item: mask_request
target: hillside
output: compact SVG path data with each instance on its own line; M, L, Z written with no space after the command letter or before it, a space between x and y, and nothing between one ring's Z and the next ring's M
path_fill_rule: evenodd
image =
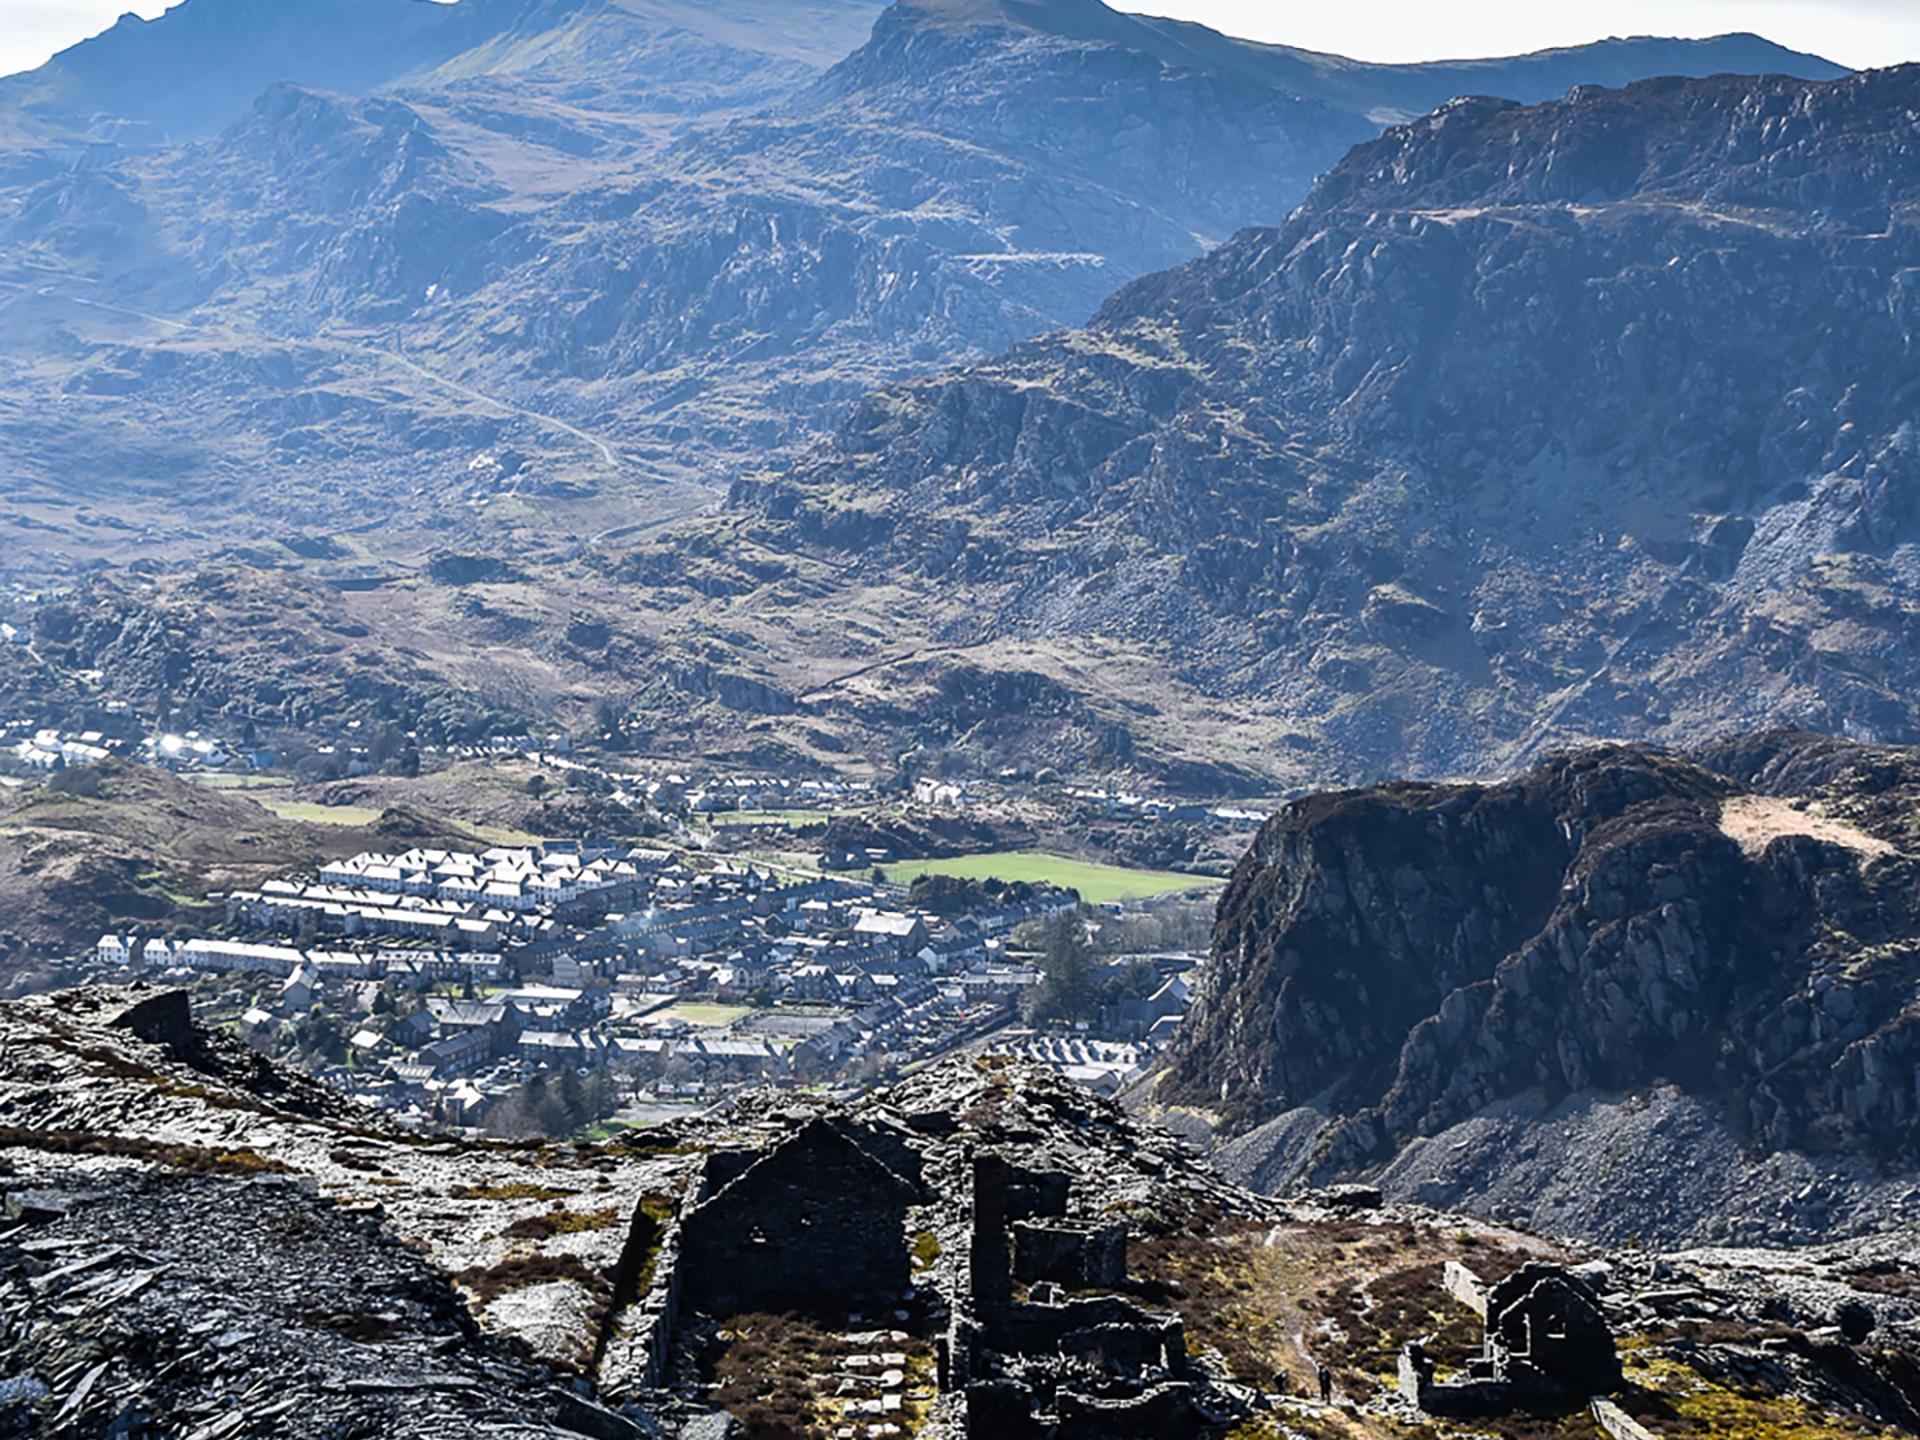
M1626 747L1573 752L1500 784L1393 784L1299 800L1273 819L1239 868L1218 912L1212 963L1153 1095L1156 1103L1199 1105L1224 1121L1219 1161L1228 1172L1270 1188L1365 1174L1402 1197L1507 1216L1550 1230L1612 1241L1801 1240L1875 1226L1910 1202L1920 1170L1913 1129L1914 989L1920 974L1920 753L1783 733L1719 745L1688 758Z
M854 1105L773 1093L612 1143L519 1145L381 1130L342 1097L277 1070L230 1036L194 1025L181 992L76 990L0 1006L0 1184L10 1223L0 1234L0 1425L57 1438L105 1432L131 1406L169 1433L219 1414L223 1426L323 1433L445 1435L449 1426L514 1436L797 1435L893 1413L927 1440L990 1434L1047 1433L1064 1412L1084 1436L1204 1437L1222 1430L1396 1440L1417 1424L1508 1440L1593 1440L1592 1387L1656 1435L1791 1435L1796 1440L1889 1440L1919 1424L1912 1239L1892 1234L1798 1251L1596 1252L1465 1217L1334 1191L1282 1205L1219 1182L1172 1138L1038 1068L955 1056ZM1417 1387L1434 1406L1463 1393L1495 1408L1477 1418L1417 1415L1393 1378L1404 1345L1456 1376L1490 1333L1500 1379L1476 1392ZM1582 1321L1585 1363L1502 1336L1543 1300ZM1322 1367L1336 1388L1331 1406L1311 1397Z
M149 605L141 629L214 628L218 663L250 642L253 607L191 592L208 565L234 566L231 596L419 583L422 592L382 606L355 650L381 676L428 669L418 689L494 704L441 657L494 649L507 631L522 652L497 690L559 719L605 690L603 657L570 654L564 634L577 611L626 629L630 649L661 654L662 693L619 697L666 718L694 709L717 745L751 747L704 677L743 668L713 649L714 618L668 595L631 607L662 530L701 522L736 475L799 455L875 386L943 370L1085 319L1124 283L1202 255L1246 225L1280 221L1351 144L1465 86L1532 99L1575 81L1750 67L1828 76L1834 67L1751 40L1625 43L1452 67L1367 67L1075 2L1020 6L680 0L292 0L267 8L190 0L155 22L128 21L0 90L0 435L10 458L0 537L7 577L34 587L85 579L105 585L104 622ZM524 579L510 597L435 595L436 559L448 549ZM325 674L300 703L332 707L369 678L312 635L301 648ZM774 685L804 692L844 671L844 638ZM1111 733L1114 716L1088 714L1082 734ZM860 748L893 745L858 719Z
M731 519L678 548L702 588L815 618L810 648L876 660L868 629L892 613L897 656L1028 654L1043 675L1152 743L1206 733L1209 754L1281 778L1467 774L1525 762L1564 742L1621 736L1673 743L1776 722L1891 742L1919 736L1912 445L1916 162L1900 128L1920 94L1920 68L1813 84L1783 79L1660 80L1534 106L1465 101L1353 151L1282 228L1248 230L1202 260L1125 288L1086 327L1026 343L983 365L878 391L805 461L737 482Z
M314 868L327 860L411 840L472 838L458 823L428 818L400 804L384 808L370 824L334 825L285 820L239 792L213 790L147 766L110 762L99 767L65 773L54 785L0 794L0 950L10 989L32 989L46 978L35 957L73 955L88 949L104 933L135 925L150 931L202 926L225 913L206 897Z
M103 33L63 51L38 70L0 79L0 135L55 154L87 146L154 148L213 137L240 118L257 97L280 82L355 95L406 85L487 87L489 81L509 77L559 91L575 113L625 110L632 119L654 104L692 108L764 98L859 43L880 0L736 0L722 13L682 0L475 0L440 5L424 0L299 0L263 6L240 0L191 0L149 20L128 13ZM598 69L604 89L580 87L582 65ZM686 83L674 70L690 64L704 72Z

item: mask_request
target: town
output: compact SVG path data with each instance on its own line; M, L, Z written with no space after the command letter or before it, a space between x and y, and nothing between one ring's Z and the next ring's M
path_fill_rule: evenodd
M1072 892L1033 884L926 879L905 890L849 875L795 871L670 849L583 840L467 853L438 849L362 854L225 898L227 923L218 936L103 935L90 961L94 979L188 985L202 1014L408 1126L476 1128L507 1137L597 1132L707 1109L747 1086L803 1087L846 1096L960 1048L1028 1055L1105 1094L1144 1070L1185 1012L1193 954L1099 960L1091 942L1102 926Z
M89 952L45 957L62 977L187 985L200 1015L406 1125L460 1127L505 1136L590 1134L710 1110L744 1087L769 1085L847 1095L958 1050L1025 1055L1106 1094L1146 1071L1183 1014L1219 880L1267 813L1244 800L1192 797L1036 773L962 773L936 765L901 775L742 765L639 752L602 727L453 735L342 716L260 727L187 702L130 703L100 676L77 702L58 705L27 684L0 713L0 794L85 794L116 765L255 802L275 817L328 831L372 824L393 804L445 816L384 846L191 898L193 920L175 914L103 935ZM36 665L39 597L15 586L0 606L2 652ZM468 785L518 795L516 812L474 828L446 798ZM1050 838L1102 830L1138 845L1073 844L1077 857L1046 853ZM558 794L581 807L532 818L522 812Z

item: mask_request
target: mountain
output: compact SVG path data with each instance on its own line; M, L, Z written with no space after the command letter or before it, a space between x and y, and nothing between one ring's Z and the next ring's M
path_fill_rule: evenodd
M1463 100L1352 152L1282 228L1248 230L1199 261L1125 288L1086 327L1026 343L991 362L876 393L811 457L736 483L734 531L801 574L828 560L835 609L864 616L869 595L912 593L900 653L1027 651L1048 676L1094 699L1097 673L1132 673L1137 734L1185 727L1274 777L1462 774L1521 763L1564 741L1622 736L1670 742L1776 722L1894 742L1920 737L1915 707L1920 525L1912 438L1916 165L1901 128L1920 94L1920 68L1815 83L1778 79L1659 80L1534 106Z
M125 90L125 122L187 106L200 118L174 127L208 149L49 178L11 233L56 270L83 260L93 281L118 280L119 304L170 314L241 311L275 326L404 324L415 357L492 395L611 431L641 475L687 477L711 459L735 464L818 428L839 407L892 376L999 350L1036 332L1080 322L1122 282L1191 258L1249 223L1282 217L1347 147L1376 133L1375 114L1403 75L1401 109L1417 112L1468 79L1531 94L1542 73L1585 75L1579 53L1452 69L1353 67L1330 81L1332 61L1119 14L1094 1L1037 5L904 4L882 13L867 43L813 80L871 9L821 0L814 24L771 25L764 4L706 7L571 0L350 0L351 16L310 0L229 16L219 0L192 0L151 25L131 20L17 83L53 92L104 75L77 114ZM329 210L307 199L309 173L362 165L365 152L336 127L305 126L281 98L246 108L276 83L363 96L382 90L409 107L405 134L449 152L491 184L491 206L464 224L415 226L338 283L311 273L319 258L295 242L274 252L233 255L217 242L228 226L281 232ZM1824 62L1732 39L1594 51L1595 78L1640 64L1698 70L1746 63L1831 74ZM171 86L185 51L211 53L232 84ZM205 188L209 165L262 176L256 189ZM91 243L76 249L69 226L36 224L49 210L85 216ZM337 57L314 36L351 36L352 57ZM299 301L259 312L255 287ZM156 93L121 85L119 71L136 68Z
M69 152L77 147L158 146L211 138L240 118L255 99L277 83L361 95L392 86L480 86L507 76L548 86L572 107L613 109L678 91L683 105L766 97L847 52L865 33L880 0L736 0L721 12L683 0L184 0L151 21L128 13L104 33L70 47L36 70L0 79L0 131ZM685 77L672 73L679 64L698 72L698 89Z
M1510 57L1403 64L1374 63L1282 45L1241 40L1191 22L1121 12L1095 0L903 0L887 16L898 37L963 36L986 30L1134 52L1175 71L1229 75L1303 96L1381 124L1414 119L1460 96L1496 95L1527 104L1553 99L1579 84L1617 87L1656 75L1699 78L1719 74L1782 74L1821 80L1839 78L1846 69L1747 33L1700 40L1648 37L1618 38Z
M1395 784L1298 800L1271 821L1238 871L1218 913L1213 958L1154 1095L1157 1102L1201 1105L1224 1119L1223 1169L1268 1189L1366 1174L1393 1195L1618 1244L1635 1235L1658 1244L1807 1239L1873 1225L1912 1201L1920 1171L1914 1128L1920 873L1920 753L1783 733L1717 744L1690 757L1619 747L1560 754L1515 780L1478 784Z
M209 628L225 653L202 657L211 708L256 706L218 681L250 626L189 582L212 562L252 572L213 587L231 595L290 589L373 586L388 592L367 610L363 669L319 674L305 704L339 712L355 691L465 692L469 709L513 703L562 722L611 667L569 652L566 617L583 610L626 625L628 647L664 661L622 699L662 719L698 712L712 739L732 746L736 713L674 678L751 670L752 693L805 693L887 655L850 640L834 611L751 662L710 610L813 564L775 540L758 559L711 539L711 511L734 476L799 457L849 404L904 375L931 373L1084 320L1122 283L1202 255L1247 224L1281 219L1349 145L1466 80L1519 93L1632 67L1832 69L1749 41L1634 43L1457 68L1359 66L1080 3L1010 6L820 0L802 9L749 0L714 7L642 0L392 0L352 27L320 0L288 0L227 27L219 0L189 0L158 22L128 23L15 84L14 118L53 114L28 95L72 91L74 75L145 63L122 119L203 105L194 141L93 144L77 165L71 139L8 149L0 195L0 423L13 502L0 517L9 575L35 586L88 574L105 589L95 634L136 594L143 633ZM522 578L511 604L444 594L434 563L449 548ZM880 706L862 700L820 730L829 746L892 752L894 675ZM1136 721L1078 696L1062 736L1127 737ZM1233 718L1231 768L1258 773L1274 731ZM1199 676L1199 708L1266 702L1258 683ZM180 86L178 55L221 37L208 62L233 88ZM726 552L720 564L658 549L654 538L677 525ZM894 659L980 639L977 630L901 636ZM509 667L481 688L465 672L483 652ZM1170 550L1214 543L1169 516ZM107 80L72 115L113 114ZM920 532L936 552L959 534L942 519ZM1189 642L1218 670L1222 636L1211 632ZM949 705L928 736L968 723ZM1014 682L1074 690L1057 672ZM1110 592L1132 609L1140 576ZM1213 622L1179 601L1181 625ZM330 45L370 58L355 72Z
M359 92L371 90L462 46L477 7L438 5L426 0L310 0L265 4L236 0L192 0L149 20L128 13L104 33L65 49L39 69L0 79L0 109L19 133L63 146L158 145L204 137L234 121L254 98L276 82L293 79L321 88Z
M224 1433L555 1436L802 1435L891 1413L926 1435L1214 1436L1227 1427L1388 1440L1406 1434L1415 1396L1443 1420L1456 1396L1477 1406L1485 1433L1582 1440L1596 1433L1588 1394L1658 1435L1711 1433L1881 1440L1918 1424L1912 1237L1888 1232L1798 1250L1598 1251L1345 1188L1278 1204L1218 1180L1177 1141L1047 1071L992 1057L952 1057L851 1104L777 1091L608 1142L508 1144L469 1134L388 1130L337 1092L273 1066L228 1032L195 1022L183 991L79 989L0 1006L0 1365L0 1434L152 1436L214 1425ZM1529 1348L1506 1330L1551 1315L1580 1343ZM1444 1377L1398 1387L1391 1378L1408 1344ZM1476 1355L1493 1370L1477 1389L1448 1386ZM1337 1388L1335 1407L1307 1398L1322 1373Z

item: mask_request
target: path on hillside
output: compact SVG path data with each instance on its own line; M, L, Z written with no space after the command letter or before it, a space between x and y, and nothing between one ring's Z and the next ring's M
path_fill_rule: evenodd
M244 324L262 338L284 345L311 345L357 354L399 366L414 375L459 396L561 433L592 448L608 468L618 473L627 468L611 442L563 419L489 394L430 369L407 356L397 335L392 349L329 336L291 337L269 330L249 315ZM188 332L201 328L194 320L179 320L73 294L57 285L47 283L33 294L140 320L178 332ZM99 283L83 276L68 276L68 280L90 285ZM24 293L27 288L14 281L1 282Z

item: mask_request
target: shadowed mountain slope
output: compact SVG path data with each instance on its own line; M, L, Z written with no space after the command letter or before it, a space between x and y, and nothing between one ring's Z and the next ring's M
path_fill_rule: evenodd
M1558 1232L1678 1242L1742 1234L1813 1235L1898 1208L1920 1168L1912 1121L1920 1026L1912 1001L1920 964L1919 837L1920 751L1870 748L1795 733L1718 744L1690 759L1626 747L1569 753L1502 784L1387 785L1298 801L1273 819L1240 867L1219 911L1212 960L1154 1098L1202 1104L1228 1117L1227 1171L1270 1187L1368 1174L1410 1199L1518 1214Z
M1288 567L1288 545L1353 548L1355 510L1327 523L1366 457L1282 439L1266 334L1181 289L1260 263L1263 241L1241 239L1116 301L1089 336L1138 308L1138 336L1045 342L987 415L934 425L962 478L872 524L854 513L831 554L803 557L773 532L708 564L647 538L712 506L733 476L797 457L859 396L1083 321L1127 281L1199 257L1249 223L1280 221L1351 144L1377 133L1379 110L1418 109L1461 82L1521 93L1626 66L1832 68L1745 40L1616 45L1455 69L1358 67L1081 3L1008 7L819 1L796 10L757 0L694 7L675 0L466 0L449 8L392 0L291 0L223 28L223 0L189 0L161 22L123 26L40 75L146 55L155 85L197 36L226 37L206 65L264 81L224 127L187 145L7 150L0 208L0 429L14 504L0 518L10 574L36 586L139 560L141 604L156 606L213 559L257 572L220 590L418 584L423 594L376 607L352 675L317 664L329 713L371 689L443 688L439 656L471 669L511 645L515 672L482 697L549 710L610 682L563 638L574 611L620 614L657 663L628 676L634 708L731 728L711 694L803 694L887 656L840 633L847 607L784 594L737 626L709 609L774 584L810 591L812 570L897 577L901 542L914 584L955 573L1033 589L914 613L895 653L1105 633L1203 707L1256 707L1221 722L1238 772L1267 770L1276 738L1353 750L1324 688L1268 724L1280 672L1298 669L1300 626L1365 597L1301 604L1312 565L1281 586L1246 567ZM918 395L858 405L848 460L807 461L800 476L848 475L881 442L908 468ZM966 516L1001 506L994 454L1010 430L1062 503L1024 509L1006 536ZM1458 602L1409 577L1411 600L1382 591L1380 634L1438 611L1454 616L1421 644L1463 659ZM512 609L438 591L448 547L522 583ZM1495 686L1482 708L1500 726L1591 655L1583 632L1511 695ZM899 754L892 697L832 717L836 745ZM1069 537L1127 444L1140 505L1114 491L1109 509L1131 536ZM1106 758L1139 721L1078 697L1068 731ZM1345 696L1369 689L1372 660L1349 638L1311 662ZM309 31L399 28L355 71ZM1281 525L1270 512L1290 466L1333 476ZM198 611L161 628L209 622L244 647L248 631L197 590ZM1190 321L1220 336L1165 364L1154 348ZM1137 444L1205 394L1202 408L1170 429L1143 483ZM1163 754L1192 730L1186 704L1168 707L1150 747ZM1392 583L1388 542L1336 582ZM218 665L202 666L210 704L251 709ZM1061 437L1013 417L1059 397ZM995 551L1067 540L1061 566ZM924 394L987 394L995 366ZM882 630L901 623L894 594L872 591ZM799 611L801 631L755 636L757 625ZM346 25L332 4L369 6L367 26ZM928 734L972 727L952 707ZM104 90L76 110L111 116Z
M1247 231L1202 260L1128 286L1084 328L1030 342L985 365L880 392L856 408L833 441L798 465L736 486L740 532L790 554L845 559L844 591L896 584L966 595L958 604L931 600L929 638L950 646L1097 636L1162 659L1177 686L1239 706L1283 773L1304 752L1339 774L1452 773L1533 755L1555 740L1627 734L1672 741L1775 719L1890 741L1914 737L1920 529L1911 427L1920 172L1902 128L1920 95L1920 68L1814 84L1784 79L1660 80L1533 107L1465 100L1352 152L1282 228Z

